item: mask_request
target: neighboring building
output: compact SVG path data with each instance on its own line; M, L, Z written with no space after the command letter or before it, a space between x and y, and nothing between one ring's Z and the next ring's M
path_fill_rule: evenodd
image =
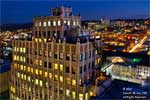
M9 86L10 74L10 70L11 62L9 61L5 61L1 59L0 60L0 100L8 99L9 97Z
M11 84L10 91L11 89L10 96L11 100L88 100L90 96L94 96L98 93L91 87L95 86L95 79L99 76L96 76L98 66L101 61L101 56L95 48L96 47L100 48L101 44L100 39L89 39L88 32L80 26L81 22L81 16L72 16L72 8L66 8L62 6L60 8L56 8L52 9L52 16L44 17L40 17L34 18L33 35L31 39L19 40L13 40L13 60L11 74Z
M150 78L150 67L141 65L134 64L120 63L114 63L112 68L111 71L112 76L118 76L115 78L120 77L120 79L126 79L124 80L129 81L133 82L138 83L142 82L148 78Z

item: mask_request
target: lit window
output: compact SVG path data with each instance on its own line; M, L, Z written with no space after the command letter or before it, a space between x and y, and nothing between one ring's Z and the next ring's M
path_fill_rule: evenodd
M63 71L63 66L64 65L60 64L60 71Z
M28 67L28 72L30 72L30 67Z
M56 21L53 21L53 26L56 26Z
M23 79L23 74L21 74L21 78Z
M69 96L70 96L70 90L66 89L66 95Z
M40 75L42 75L42 70L39 71Z
M16 47L14 47L14 51L16 51Z
M19 61L19 56L18 57L17 55L16 60Z
M26 75L24 75L24 80L26 80Z
M58 69L58 64L56 62L54 65L54 69Z
M42 60L40 60L39 64L41 67L42 63Z
M83 100L83 94L79 93L79 100Z
M19 52L19 48L17 46L17 52Z
M60 82L63 82L63 76L60 76Z
M24 66L24 71L26 71L26 66Z
M27 52L26 51L26 48L23 48L23 53Z
M36 58L35 63L37 66L38 64L38 60Z
M69 19L67 24L69 25L67 26L70 26L70 22Z
M20 48L20 52L22 52L22 48Z
M18 71L17 76L18 77L20 78L20 73Z
M40 43L42 41L40 37L39 40Z
M10 89L14 94L16 91L14 87L12 86L11 85Z
M35 84L38 85L38 79L35 79Z
M58 24L59 27L61 25L61 21L59 19Z
M41 22L39 22L39 26L41 26Z
M41 87L42 85L42 80L39 81L40 85Z
M28 91L31 92L31 87L28 87Z
M73 79L72 81L72 85L76 85L76 80Z
M54 78L55 81L58 81L58 75L55 75Z
M48 72L45 72L45 77L48 77Z
M28 81L30 82L31 81L31 77L29 75L28 77Z
M48 22L48 26L51 26L51 22L49 20Z
M88 100L88 93L85 94L85 99Z
M42 23L44 24L44 27L46 27L46 22Z
M26 60L25 57L23 57L23 61L25 64Z
M20 56L20 60L22 63L23 59L22 56Z
M52 76L52 73L49 73L49 77L51 80Z
M66 24L66 20L64 20L64 24Z
M44 38L44 42L46 42L48 40Z
M17 59L15 54L13 57L14 61Z
M73 23L74 27L76 24L74 20Z
M31 73L33 73L33 68L31 68Z
M39 75L38 74L38 69L36 69L35 72L35 74Z
M21 70L23 70L23 65L20 65Z
M66 78L66 84L70 84L70 79L68 78Z
M38 38L35 38L35 42L38 42Z
M76 94L73 90L72 92L72 98L75 99L76 98Z

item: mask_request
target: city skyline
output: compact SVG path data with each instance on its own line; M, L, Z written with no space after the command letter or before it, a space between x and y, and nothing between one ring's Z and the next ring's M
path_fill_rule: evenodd
M51 15L50 13L50 9L48 8L56 7L62 5L62 4L66 6L71 6L75 12L74 15L76 15L80 13L82 17L82 20L99 20L100 18L117 19L130 19L137 18L135 19L142 18L148 18L150 17L149 12L150 14L148 0L140 1L142 0L135 0L131 1L127 0L120 1L116 0L115 1L109 0L103 1L105 0L96 1L96 0L91 2L91 0L86 1L84 0L76 0L78 1L71 0L69 1L65 0L59 1L61 0L53 1L44 1L40 0L36 1L35 0L13 1L6 1L2 0L1 3L1 20L0 22L2 26L2 24L17 23L23 23L32 22L32 19L37 16L47 16ZM123 10L123 14L122 12Z

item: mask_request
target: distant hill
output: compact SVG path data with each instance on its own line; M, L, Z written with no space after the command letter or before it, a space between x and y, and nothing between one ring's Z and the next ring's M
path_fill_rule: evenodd
M27 23L23 24L5 24L0 26L0 30L3 31L8 31L6 30L13 31L18 29L31 28L33 25L33 23Z

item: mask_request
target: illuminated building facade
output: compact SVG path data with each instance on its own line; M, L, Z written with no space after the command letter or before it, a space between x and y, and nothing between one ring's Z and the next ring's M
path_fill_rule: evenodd
M101 55L98 55L98 51L93 47L95 46L100 47L100 39L94 40L89 39L87 30L81 28L81 16L73 16L72 12L72 8L66 8L62 6L62 7L52 9L52 16L34 18L33 33L32 39L20 40L13 40L13 59L11 75L11 79L10 96L11 100L88 100L90 96L96 95L96 93L92 91L92 84L96 81L94 80L96 69L101 61Z

